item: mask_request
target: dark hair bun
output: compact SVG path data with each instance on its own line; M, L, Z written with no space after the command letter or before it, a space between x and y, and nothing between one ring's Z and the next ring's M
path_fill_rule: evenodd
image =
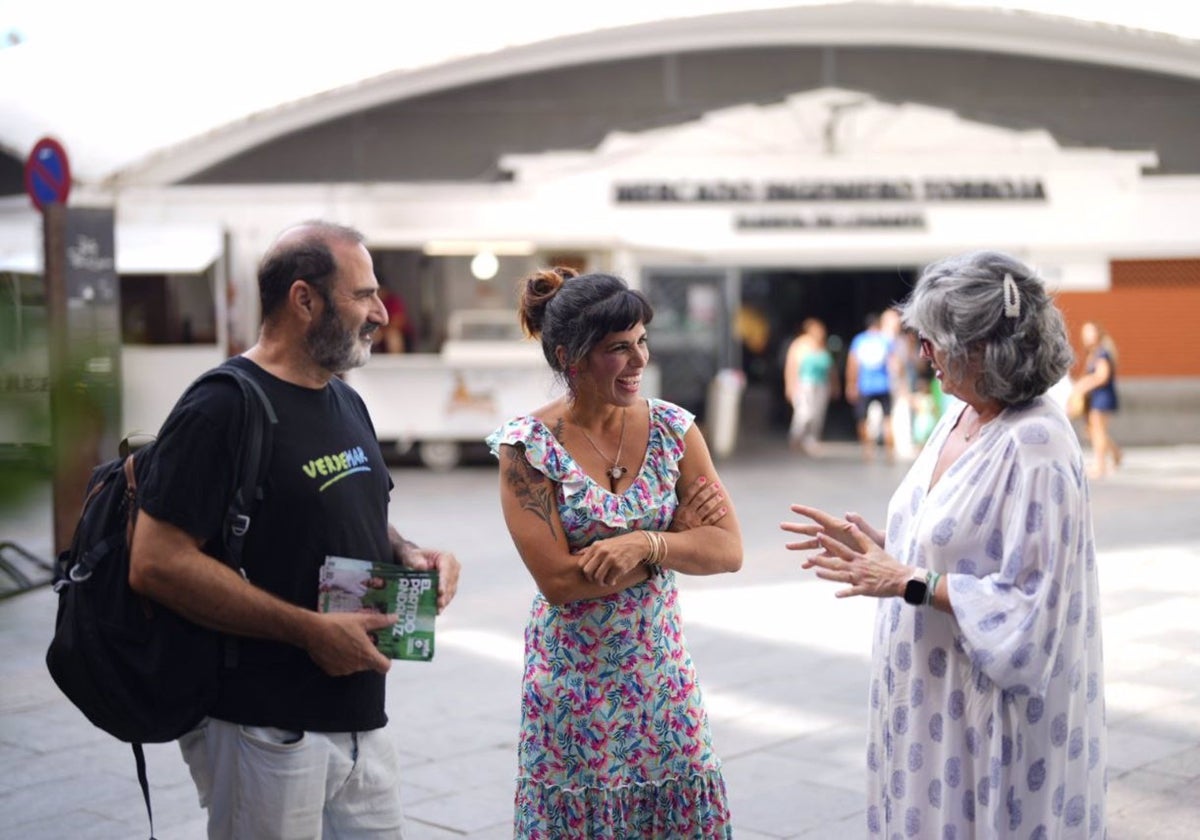
M521 327L528 336L537 338L541 334L545 316L546 308L567 279L577 276L577 271L567 267L557 267L538 271L521 281L519 304L519 316Z

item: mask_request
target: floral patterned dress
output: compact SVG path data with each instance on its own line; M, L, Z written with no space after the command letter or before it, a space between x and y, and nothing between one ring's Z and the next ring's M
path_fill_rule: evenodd
M723 838L732 837L725 788L693 664L684 642L674 572L666 570L645 582L606 597L554 607L539 594L534 598L526 631L514 836L534 840L574 838ZM558 509L569 544L574 552L595 541L635 529L666 530L677 506L675 487L692 414L670 403L650 399L650 437L646 458L632 485L622 495L612 493L587 476L542 422L526 415L510 421L486 439L494 455L502 444L523 445L528 463L558 484Z

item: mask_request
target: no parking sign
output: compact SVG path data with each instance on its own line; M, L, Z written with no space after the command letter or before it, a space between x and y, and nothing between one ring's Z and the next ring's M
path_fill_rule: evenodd
M60 143L52 138L46 137L37 142L28 156L25 166L25 182L26 190L36 208L42 212L48 204L65 204L70 190L71 179L69 162L65 151Z
M45 287L50 383L50 445L55 454L53 482L55 554L68 548L92 468L116 451L121 429L121 388L120 369L121 335L119 280L115 268L114 207L68 207L66 201L71 188L71 167L62 144L46 136L36 142L25 163L25 190L42 217L44 252L43 271Z

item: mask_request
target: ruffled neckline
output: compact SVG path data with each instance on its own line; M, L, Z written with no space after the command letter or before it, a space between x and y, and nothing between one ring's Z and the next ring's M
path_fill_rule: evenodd
M546 449L554 448L574 480L585 480L607 495L620 496L626 495L641 481L645 481L657 429L655 421L654 406L648 401L648 419L649 427L646 449L641 464L628 488L622 492L616 492L607 488L584 470L574 458L558 440L544 422L532 415L517 419L526 419L543 434L547 442Z
M543 421L529 414L513 418L498 436L495 443L522 443L527 462L561 485L564 504L570 508L587 510L606 525L613 528L627 528L646 521L657 513L665 500L654 489L665 484L673 488L675 481L663 482L657 462L662 462L667 472L678 474L677 458L672 460L663 440L664 431L663 404L659 401L647 400L649 411L649 439L641 466L630 486L622 492L614 493L588 474L562 445Z

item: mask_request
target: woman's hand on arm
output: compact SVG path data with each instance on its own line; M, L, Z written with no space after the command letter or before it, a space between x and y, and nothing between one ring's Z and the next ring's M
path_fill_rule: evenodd
M587 580L603 586L611 586L623 579L629 579L635 571L646 571L642 561L650 554L650 538L644 531L633 531L609 538L597 540L580 551L576 556L580 571Z
M712 574L737 571L741 567L743 556L740 526L731 500L725 492L718 476L706 443L698 427L693 424L684 437L685 453L680 462L680 476L676 488L682 487L681 502L669 531L663 534L667 549L663 566L688 574Z
M668 530L676 532L686 531L706 525L716 525L728 512L725 497L719 481L711 481L703 473L686 484L681 492L677 489L679 502Z
M618 580L653 554L652 536L641 530L594 542L577 555L584 576L595 582L603 584ZM703 473L688 482L678 494L679 502L668 531L678 533L718 523L728 514L729 509L719 481L711 481Z
M623 571L610 566L605 569L605 580L616 576L612 583L599 583L587 577L581 569L581 556L572 555L558 512L557 485L529 463L521 447L504 444L499 447L501 506L510 535L533 579L548 602L557 604L609 595L645 580L650 572L640 564L641 554L629 563L637 539L645 539L636 534L626 534L613 539L630 543L620 553L624 558ZM611 561L618 552L611 548L602 555Z

